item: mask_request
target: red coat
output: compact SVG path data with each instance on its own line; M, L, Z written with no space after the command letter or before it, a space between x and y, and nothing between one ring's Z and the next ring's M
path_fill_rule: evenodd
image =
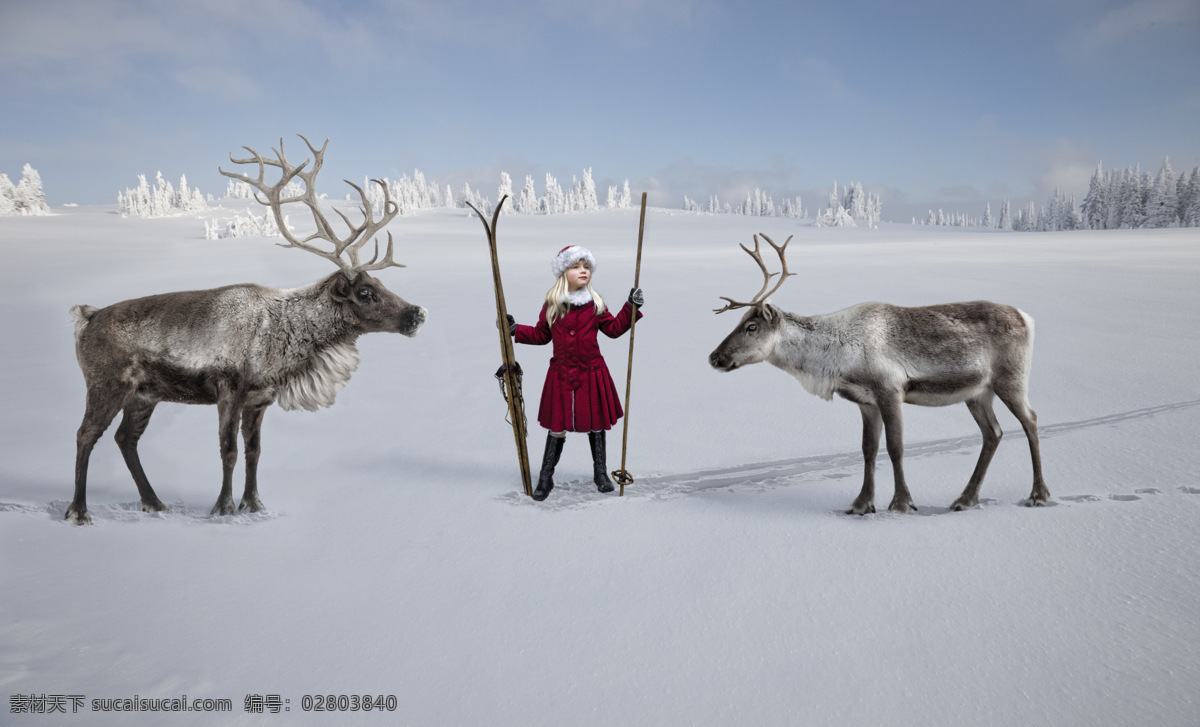
M553 352L542 394L538 416L539 425L551 431L585 432L610 429L624 415L618 392L600 351L597 340L597 330L613 339L627 332L632 324L633 307L627 302L615 317L608 310L596 316L594 303L580 306L571 306L552 328L546 322L547 306L543 306L536 326L517 325L515 339L516 343L544 345L553 341Z

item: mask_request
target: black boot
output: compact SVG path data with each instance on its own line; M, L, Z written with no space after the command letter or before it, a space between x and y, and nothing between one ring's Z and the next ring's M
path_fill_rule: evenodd
M536 501L542 501L546 499L554 486L552 479L553 474L562 452L565 437L556 437L548 433L546 445L538 481L532 497Z
M606 464L606 448L605 431L599 431L589 432L589 442L591 447L594 469L594 481L599 492L604 493L614 492L614 485L608 476Z

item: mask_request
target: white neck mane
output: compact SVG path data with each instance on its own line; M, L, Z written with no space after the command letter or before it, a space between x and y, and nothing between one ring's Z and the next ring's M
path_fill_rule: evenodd
M788 315L783 325L793 329L785 332L768 361L797 379L807 392L825 400L831 400L839 385L844 364L844 348L831 339L827 333L819 328L807 328Z
M338 391L346 385L359 363L357 347L351 342L332 345L316 352L309 366L281 382L277 388L277 402L283 410L303 409L315 412L318 408L332 406Z

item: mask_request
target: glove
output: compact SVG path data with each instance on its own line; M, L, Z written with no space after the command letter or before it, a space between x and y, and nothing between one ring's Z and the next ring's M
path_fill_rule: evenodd
M642 288L633 288L630 292L628 300L631 305L638 308L642 307L644 304L644 298Z
M516 325L515 318L511 315L507 315L507 319L509 334L511 337L515 337L516 329L517 323Z

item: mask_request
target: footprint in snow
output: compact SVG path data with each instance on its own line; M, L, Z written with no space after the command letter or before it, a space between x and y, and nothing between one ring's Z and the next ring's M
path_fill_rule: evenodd
M1093 494L1071 495L1063 496L1059 498L1064 501L1071 502L1100 502L1105 500L1119 502L1132 502L1140 500L1145 496L1150 496L1162 494L1162 490L1154 487L1138 488L1134 493L1122 494L1111 494L1106 496L1102 496ZM1195 493L1200 495L1200 489L1196 489ZM1179 488L1186 492L1188 488Z

